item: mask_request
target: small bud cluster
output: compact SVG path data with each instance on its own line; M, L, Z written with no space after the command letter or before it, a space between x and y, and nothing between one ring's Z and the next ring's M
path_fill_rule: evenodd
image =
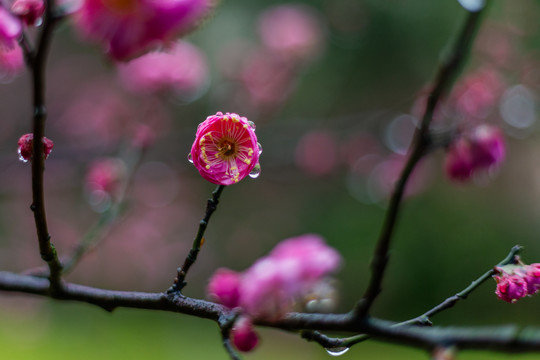
M505 141L502 133L497 127L484 124L478 126L456 138L450 145L448 149L445 161L445 170L448 177L452 180L465 182L471 179L477 172L490 169L499 166L505 158Z
M18 149L19 159L24 162L27 162L32 159L33 149L33 133L22 135L18 141ZM51 152L54 145L53 141L45 137L44 136L42 140L43 145L43 149L45 160Z
M535 263L528 265L510 265L502 267L496 267L495 270L498 274L494 276L497 286L495 292L498 298L507 302L514 303L521 298L535 294L540 290L540 263Z
M319 236L310 234L285 240L275 247L269 255L258 260L248 269L241 273L226 269L218 269L210 280L208 287L209 297L215 301L230 308L239 308L241 312L240 318L232 329L231 336L232 342L239 351L248 351L253 349L257 343L257 338L250 319L278 319L286 313L291 311L300 304L306 304L306 299L312 301L321 283L326 283L327 275L337 269L341 261L340 255L332 248L326 245L323 239Z

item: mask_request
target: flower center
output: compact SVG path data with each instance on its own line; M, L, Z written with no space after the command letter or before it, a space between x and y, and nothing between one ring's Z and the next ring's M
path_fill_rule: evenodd
M233 157L237 154L238 151L237 146L235 142L230 140L231 139L224 139L222 140L221 140L217 147L218 147L218 151L221 157L224 159L228 158Z
M135 0L102 0L102 2L106 7L115 12L124 14L127 13L131 12L135 10L137 6L137 1Z

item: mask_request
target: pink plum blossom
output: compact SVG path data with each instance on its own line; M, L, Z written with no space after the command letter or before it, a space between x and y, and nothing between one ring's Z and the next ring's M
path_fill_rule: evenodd
M84 0L74 19L76 25L88 39L100 43L111 57L117 60L126 60L142 53L151 47L169 40L176 35L187 32L197 26L201 19L207 15L212 5L211 0Z
M524 273L525 271L524 277L527 284L528 294L532 295L536 293L540 290L540 263L534 263L524 267Z
M20 137L18 141L18 149L19 159L24 162L27 162L32 159L33 149L33 135L31 132ZM44 136L42 140L43 145L43 149L45 160L51 152L54 145L53 141L45 137Z
M143 55L124 64L120 64L118 68L120 79L125 88L133 92L144 94L167 91L171 91L176 93L183 98L190 98L200 93L208 81L208 69L205 57L201 51L196 47L187 42L179 41L165 51L153 52Z
M11 6L11 12L15 15L22 19L25 24L31 26L36 25L39 21L39 19L43 16L45 9L45 5L43 0L15 0Z
M253 330L253 325L250 318L246 317L240 317L236 322L233 327L231 331L231 339L234 346L240 351L244 352L248 352L254 349L257 345L259 340L257 333Z
M219 268L211 278L208 285L207 290L209 296L212 300L230 308L238 307L239 303L240 291L239 293L240 279L240 273L224 268Z
M22 33L22 24L20 20L13 15L5 8L0 5L0 48L5 47L10 48L16 44L18 39Z
M324 36L322 23L314 8L301 4L287 4L272 7L262 13L259 19L259 31L263 45L269 50L279 56L294 61L305 61L310 59L317 55L322 51Z
M253 123L235 113L224 113L219 112L215 115L210 116L198 126L196 137L191 149L190 158L202 177L215 184L230 185L238 182L251 173L251 177L256 177L260 171L259 158L261 150L256 137Z
M318 293L325 297L333 291L327 291L330 284L327 280L327 276L338 268L342 260L336 250L326 245L322 237L312 234L308 234L287 239L276 246L268 256L259 259L248 269L242 273L236 273L229 270L219 269L210 281L208 292L212 298L229 307L236 306L240 307L243 313L251 318L276 319L289 312L299 303L304 303L308 300L314 300ZM317 285L324 283L323 288Z
M445 165L445 170L447 175L451 180L462 181L468 181L476 172L499 166L503 161L505 157L505 142L502 132L496 127L490 125L482 124L465 133L460 135L455 141L451 143L446 154Z
M507 302L514 303L521 298L527 296L527 284L525 280L520 276L516 274L509 274L503 273L502 276L497 275L494 277L497 283L496 291L495 292L498 298Z

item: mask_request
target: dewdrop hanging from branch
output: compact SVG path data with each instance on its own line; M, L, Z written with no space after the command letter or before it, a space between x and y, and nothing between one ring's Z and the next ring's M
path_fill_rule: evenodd
M259 157L262 152L262 147L257 141L254 123L234 113L224 113L219 112L215 115L210 116L198 126L195 139L188 158L195 166L203 178L215 184L224 185L230 185L238 182L249 175L255 179L260 173Z

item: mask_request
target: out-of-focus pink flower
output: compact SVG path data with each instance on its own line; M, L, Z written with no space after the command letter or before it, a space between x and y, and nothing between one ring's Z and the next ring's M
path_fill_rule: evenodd
M190 158L202 177L215 184L228 185L236 183L248 175L255 177L260 173L259 157L261 150L256 137L253 123L235 113L224 113L219 112L215 115L210 116L198 126L196 137L191 149Z
M13 15L5 8L0 5L0 48L5 47L11 48L12 46L16 45L18 39L22 33L22 24L20 20Z
M507 302L514 303L521 298L525 297L528 294L527 289L527 283L522 276L515 274L508 274L503 272L500 276L498 275L494 276L495 280L497 283L496 291L495 292L498 298Z
M494 126L490 126L484 124L473 129L469 138L471 144L473 155L473 160L475 168L487 168L500 163L505 159L505 144L504 137L500 129Z
M536 293L540 290L540 263L533 263L524 267L524 278L527 284L528 294L532 295Z
M298 61L302 62L311 59L320 53L323 47L324 37L322 22L314 8L301 4L289 4L275 6L262 13L259 19L259 30L263 45L272 52L289 60Z
M156 136L154 129L150 126L145 124L140 124L135 127L132 141L132 145L137 148L146 149L154 143Z
M9 82L13 77L21 72L24 68L24 61L23 52L21 48L18 44L14 44L13 46L9 47L0 45L0 82Z
M212 276L207 287L207 291L210 299L230 308L236 308L239 304L240 293L239 291L241 275L240 273L224 268L219 268Z
M248 352L254 349L257 345L259 340L257 334L254 330L253 325L250 318L246 317L240 317L235 323L231 331L231 339L234 346L240 351L244 352Z
M333 172L338 163L338 150L337 141L334 135L327 131L312 131L303 136L300 140L296 148L295 157L296 162L299 167L308 173L319 176L327 175Z
M160 43L170 40L174 36L189 31L198 25L202 18L206 16L212 5L212 0L84 0L74 19L75 23L81 30L84 35L91 40L101 43L109 55L116 60L125 60L135 56Z
M196 47L187 42L179 41L170 48L165 51L159 52L151 52L124 64L120 64L118 68L121 82L127 89L133 92L145 94L166 91L171 91L179 95L180 97L188 99L200 93L205 86L208 80L208 70L206 60L201 51Z
M500 165L505 157L505 142L501 131L496 127L483 124L460 136L449 146L445 161L445 170L448 177L453 180L462 181L467 181L478 171L488 169Z
M473 169L474 169L470 142L463 138L460 138L451 144L446 155L444 165L446 174L451 180L462 181L467 181L472 177Z
M11 12L15 15L22 19L25 24L29 26L37 25L45 10L45 6L43 0L15 0L11 6Z
M331 285L327 280L327 276L338 268L342 260L336 250L326 245L322 237L312 234L287 239L280 243L269 255L258 260L248 269L240 274L220 268L212 278L208 290L209 295L226 306L239 306L244 314L253 318L276 319L293 309L296 303L307 303L319 294L326 298L329 293L334 293L327 287ZM318 285L324 282L324 292Z
M106 158L94 161L89 168L85 180L87 188L90 192L97 191L101 191L109 194L113 194L117 192L122 181L126 174L126 167L123 161L117 158Z
M266 105L274 106L284 101L290 95L296 84L296 78L294 68L288 63L281 60L267 51L257 51L246 57L240 76L242 82L249 93L252 101L257 105Z
M462 116L468 118L481 119L485 119L492 108L496 105L497 99L501 96L503 88L503 83L498 73L491 69L484 69L475 73L469 75L456 85L449 102L450 106Z
M302 296L310 292L316 283L339 267L342 258L334 249L326 245L320 236L310 234L288 239L282 242L266 257L260 259L244 273L240 289L240 305L246 313L255 318L278 318L292 309L296 301L301 300Z
M32 159L33 149L33 133L22 135L18 141L18 149L19 159L24 162L27 162ZM45 160L51 152L54 145L53 141L45 137L44 136L42 140L43 145L43 149Z

